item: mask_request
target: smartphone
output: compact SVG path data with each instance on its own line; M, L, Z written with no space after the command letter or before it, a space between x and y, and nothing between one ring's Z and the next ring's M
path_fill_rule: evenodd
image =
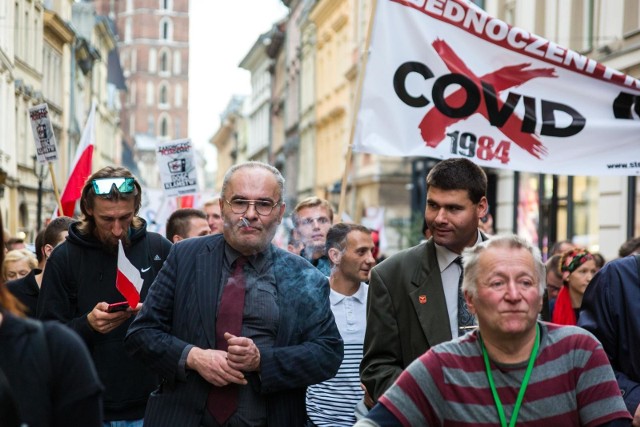
M110 312L126 311L129 306L128 302L126 301L122 301L124 302L113 303L108 305L107 312L112 313Z

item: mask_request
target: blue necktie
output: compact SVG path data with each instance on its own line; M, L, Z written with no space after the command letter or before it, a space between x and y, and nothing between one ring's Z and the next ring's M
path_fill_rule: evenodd
M458 337L463 335L470 330L470 327L474 326L475 322L475 318L469 311L462 290L462 285L464 273L462 263L462 257L460 256L456 258L454 262L460 266L461 271L458 283Z

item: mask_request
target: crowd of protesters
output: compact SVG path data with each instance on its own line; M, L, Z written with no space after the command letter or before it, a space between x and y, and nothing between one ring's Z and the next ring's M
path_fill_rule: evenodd
M621 244L619 258L606 263L601 255L567 241L556 242L544 263L539 250L517 235L494 235L487 199L487 177L481 168L464 158L440 161L427 175L424 241L387 258L379 252L379 232L335 217L331 202L309 196L293 207L287 248L276 247L272 240L285 215L284 178L276 168L259 162L241 163L226 172L220 196L203 204L201 209L178 209L168 218L165 236L147 230L145 220L138 216L143 189L129 170L119 167L102 168L87 179L79 202L80 218L57 217L36 236L33 254L22 239L4 237L5 252L0 251L0 426L290 426L539 425L640 426L640 317L636 313L640 289L640 237ZM116 282L123 280L122 253L140 278L139 302L134 305Z

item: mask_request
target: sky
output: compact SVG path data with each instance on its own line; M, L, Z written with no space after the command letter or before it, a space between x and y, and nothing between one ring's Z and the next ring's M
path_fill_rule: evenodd
M189 136L196 147L205 147L205 154L209 164L207 169L211 169L215 160L215 150L208 142L219 128L219 115L223 112L232 96L236 94L248 95L251 89L249 72L238 67L239 62L244 58L260 35L270 29L275 22L287 15L288 10L280 0L190 0L190 53L189 76Z

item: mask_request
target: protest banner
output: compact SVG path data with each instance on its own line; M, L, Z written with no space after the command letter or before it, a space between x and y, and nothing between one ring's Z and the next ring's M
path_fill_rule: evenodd
M182 139L164 143L160 143L156 151L157 163L160 173L161 181L164 192L168 197L189 195L197 193L197 172L194 155L194 149L193 145L189 139Z
M436 158L467 157L481 166L539 173L570 175L640 175L640 82L585 56L522 29L510 26L464 0L378 0L373 25L368 63L365 73L353 142L353 151L395 156L415 156Z

